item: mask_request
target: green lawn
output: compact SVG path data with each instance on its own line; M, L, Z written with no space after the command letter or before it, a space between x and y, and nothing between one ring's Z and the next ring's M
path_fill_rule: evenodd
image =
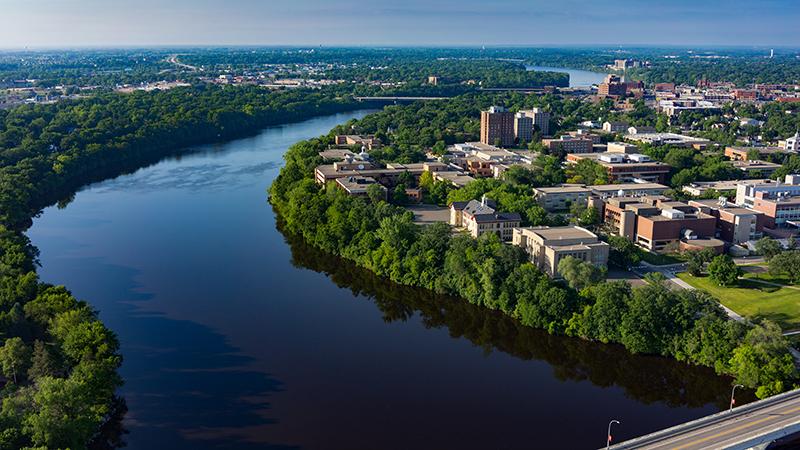
M800 329L800 290L762 284L745 279L741 279L736 287L721 287L706 277L695 277L687 273L681 273L677 276L697 289L705 290L719 300L724 305L743 316L753 319L766 318L777 323L783 328L789 330Z
M641 251L641 258L646 262L653 265L667 265L680 263L686 261L686 257L682 255L678 254L663 254L653 253L645 251Z
M794 285L788 277L784 276L773 276L768 273L764 272L760 273L746 272L743 276L744 278L749 279L761 280L769 282L774 283L785 285Z

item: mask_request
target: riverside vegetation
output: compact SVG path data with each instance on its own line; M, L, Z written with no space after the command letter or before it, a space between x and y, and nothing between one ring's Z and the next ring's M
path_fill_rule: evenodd
M333 143L333 136L342 130L341 126L325 136L297 143L285 154L286 164L269 190L270 200L288 232L301 236L310 245L347 259L397 283L425 288L439 293L457 296L473 304L499 311L516 319L523 325L605 343L620 343L633 353L669 356L688 363L712 367L717 373L731 376L763 397L789 389L797 379L797 372L786 340L777 326L767 321L756 324L746 324L729 320L716 301L703 291L670 290L662 279L652 277L647 285L635 288L622 281L605 281L590 267L580 267L585 263L573 261L560 268L565 274L565 284L552 280L528 262L521 249L503 244L491 233L477 239L464 235L453 235L448 225L443 223L421 226L414 224L410 211L379 199L350 197L332 185L320 186L313 179L313 168L323 162L317 153ZM426 131L432 124L425 106L411 105L403 107L394 107L348 124L346 128L364 132L375 132L374 124L381 124L381 129L394 118L416 117L394 124L395 132L383 136L390 148L404 148L402 152L383 151L382 159L388 154L404 161L419 159L430 135ZM448 193L450 199L478 198L486 192L506 194L498 199L501 207L514 204L522 206L524 222L531 225L547 224L554 219L524 202L529 193L503 182L478 180L464 188ZM448 133L469 135L473 130L458 129L459 117L450 115ZM440 114L446 116L449 107L439 104ZM392 142L394 134L403 138L403 143Z
M4 342L0 349L3 388L0 415L0 448L44 447L51 448L109 448L121 446L120 420L126 410L124 400L114 395L122 381L117 372L122 360L116 335L99 321L97 314L87 303L74 298L66 288L40 282L36 273L37 251L22 232L41 208L67 197L81 186L138 168L187 146L241 136L268 125L357 108L359 104L325 92L294 91L274 94L259 88L179 88L161 93L110 94L73 102L0 110L0 287L0 330Z
M146 166L169 154L178 154L186 147L239 138L271 125L371 106L352 99L353 87L339 86L316 90L271 91L255 86L218 86L201 84L164 91L125 94L103 93L88 98L43 105L27 105L0 111L0 331L3 339L0 354L2 408L0 412L0 448L44 447L51 448L106 448L122 446L120 420L126 410L124 400L114 395L122 381L117 372L122 361L116 336L99 321L97 312L84 302L74 298L66 288L40 282L36 273L37 251L23 233L41 209L56 202L63 208L78 188ZM508 77L535 82L538 75L507 65ZM496 65L485 64L479 77L491 76ZM541 74L542 80L557 78L562 74Z

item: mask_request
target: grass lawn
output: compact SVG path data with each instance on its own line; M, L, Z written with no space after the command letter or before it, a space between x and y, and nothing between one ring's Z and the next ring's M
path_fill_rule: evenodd
M645 251L641 251L641 258L650 264L655 265L667 265L680 263L686 261L686 257L682 255L678 254L658 254Z
M724 305L743 316L753 319L766 318L777 323L784 329L791 330L800 329L800 290L762 284L745 279L741 279L736 287L721 287L706 277L695 277L687 273L681 273L677 276L694 287L706 291L719 300Z
M785 285L794 285L788 277L784 276L773 276L766 272L756 273L751 272L747 272L742 276L747 279L758 279L769 282L774 283ZM797 293L800 294L800 292Z

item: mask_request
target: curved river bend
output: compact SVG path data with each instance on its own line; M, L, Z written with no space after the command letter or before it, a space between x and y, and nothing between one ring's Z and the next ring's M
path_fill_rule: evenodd
M604 444L606 423L613 418L623 421L614 438L624 439L725 408L730 382L708 371L657 358L633 356L618 348L555 337L519 326L512 320L455 300L390 284L280 233L264 191L277 174L286 148L296 141L323 134L338 123L367 114L361 110L268 129L254 137L206 147L82 190L66 208L49 207L28 233L41 252L43 280L67 286L98 309L103 320L119 335L125 360L121 370L126 383L121 392L130 408L123 425L131 432L125 438L131 449L282 448L398 449L413 448L595 448Z

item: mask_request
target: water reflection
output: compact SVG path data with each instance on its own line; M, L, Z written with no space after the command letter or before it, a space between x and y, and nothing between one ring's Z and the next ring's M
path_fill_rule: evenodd
M701 407L711 403L720 409L727 408L730 378L716 376L710 368L690 366L671 359L631 354L621 346L592 343L577 339L551 335L543 331L523 326L506 315L470 304L460 299L435 294L429 291L391 283L349 262L308 245L299 237L284 233L292 252L292 263L296 266L327 274L337 286L349 289L354 294L370 298L381 309L385 322L404 321L418 313L426 328L446 327L453 338L465 338L489 353L498 350L525 360L542 360L551 365L558 380L589 381L599 387L622 387L627 397L647 404L662 402L672 407Z

